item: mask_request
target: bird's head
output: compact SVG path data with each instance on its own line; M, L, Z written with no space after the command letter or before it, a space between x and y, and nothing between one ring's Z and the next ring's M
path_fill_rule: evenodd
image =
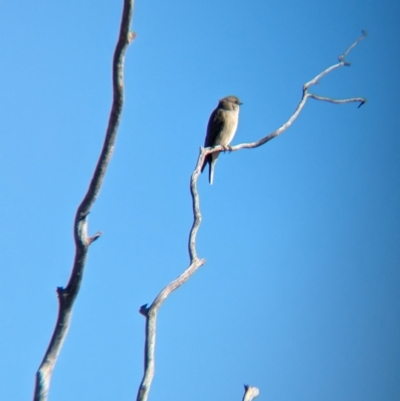
M219 101L219 105L226 109L230 110L232 109L234 110L238 108L238 106L242 105L242 102L240 102L239 98L231 95L232 96L227 96L222 99Z

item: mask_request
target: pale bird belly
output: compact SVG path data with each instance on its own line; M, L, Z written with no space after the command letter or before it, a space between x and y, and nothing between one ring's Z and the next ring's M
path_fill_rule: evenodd
M230 112L228 118L226 119L226 123L224 128L221 133L220 136L218 143L219 144L223 146L228 146L231 142L232 141L237 129L238 121L238 115L235 113Z

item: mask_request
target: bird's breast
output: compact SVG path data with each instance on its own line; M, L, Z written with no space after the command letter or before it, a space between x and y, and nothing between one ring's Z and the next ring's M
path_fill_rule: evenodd
M228 146L233 139L234 136L236 132L238 124L238 111L233 110L231 111L225 111L224 114L224 125L221 131L219 140L217 140L218 143L224 146Z

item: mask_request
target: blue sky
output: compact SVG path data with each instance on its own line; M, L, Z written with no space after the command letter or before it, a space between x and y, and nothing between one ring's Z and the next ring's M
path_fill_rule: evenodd
M198 237L198 254L208 262L188 282L168 299L159 313L156 356L156 373L149 399L156 400L241 399L243 382L260 387L260 400L389 401L400 399L400 234L400 143L397 117L399 85L399 3L362 0L312 1L206 1L136 2L132 29L139 35L127 51L125 75L126 99L116 147L102 190L89 218L91 235L100 230L104 235L91 246L83 283L73 314L72 324L53 375L49 400L134 400L142 374L144 319L137 311L188 266L187 239L191 223L189 179L204 139L208 117L220 98L233 93L244 102L234 144L255 140L276 129L289 118L300 98L302 85L332 63L365 28L369 35L348 57L353 65L326 76L313 92L334 97L365 96L369 102L358 110L355 103L341 106L310 101L291 129L261 148L220 155L212 187L204 174L199 181L203 220ZM32 397L35 373L50 339L57 312L56 287L67 284L73 257L72 222L77 207L86 190L102 144L111 101L111 61L119 26L122 1L53 2L40 0L26 4L5 1L0 3L0 160L0 220L0 400L24 400Z

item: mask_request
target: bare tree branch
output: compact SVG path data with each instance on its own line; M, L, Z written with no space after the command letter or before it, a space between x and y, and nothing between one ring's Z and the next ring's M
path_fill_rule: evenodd
M357 97L342 99L334 99L313 94L308 91L310 87L317 84L326 75L339 68L351 65L344 58L358 43L366 37L366 31L362 31L362 35L353 42L343 54L339 56L339 62L327 68L303 85L303 91L301 99L295 110L288 120L279 128L268 135L256 141L249 143L244 143L229 147L229 151L235 151L246 148L247 149L255 148L265 144L272 139L280 135L290 127L297 118L304 107L308 99L310 98L321 101L324 101L336 104L342 104L355 102L359 104L360 108L366 101L366 99L361 97ZM225 151L224 147L219 145L212 148L200 148L200 153L196 168L197 169L204 164L204 159L208 154L216 152Z
M137 401L147 401L154 374L155 368L155 356L156 324L157 314L159 309L168 296L182 285L196 272L198 268L205 264L205 259L198 259L196 248L196 242L197 234L201 221L201 216L199 200L199 195L197 189L197 180L201 170L197 167L192 174L190 182L190 187L192 198L193 221L189 236L188 247L190 263L186 270L176 279L167 285L158 295L150 306L144 305L140 308L140 312L146 319L145 340L144 363L144 372L142 380L138 390Z
M367 99L359 97L347 99L335 99L317 95L309 93L308 96L310 98L316 99L316 100L328 102L336 104L341 104L353 102L359 103L359 107L365 103Z
M158 310L169 295L187 281L196 271L200 267L206 262L205 259L198 259L196 248L196 242L197 234L201 221L201 217L199 199L199 195L197 189L197 180L201 170L197 167L192 174L190 182L190 187L192 198L193 221L189 236L188 247L190 263L186 270L176 279L167 285L158 295L150 306L144 305L140 308L140 313L146 317L145 341L144 362L144 372L142 380L138 390L137 401L147 401L154 374L155 368L155 358L156 322Z
M257 387L253 387L248 385L244 385L245 391L242 401L251 401L259 395L259 390Z
M201 167L204 163L205 157L209 154L226 150L223 146L219 145L211 148L205 148L201 147L196 166L192 174L190 184L190 189L192 198L193 222L190 232L188 245L190 264L188 268L180 276L165 287L158 295L150 306L144 305L140 308L140 313L145 316L146 320L145 339L144 362L144 372L142 380L138 390L137 401L147 401L154 374L155 366L155 354L156 320L158 311L162 304L171 293L185 283L195 272L200 267L205 263L205 259L198 259L196 248L196 242L197 234L201 221L201 217L199 197L197 186L197 182L198 178L201 173ZM312 94L308 92L309 88L313 85L317 84L323 77L336 69L350 65L343 59L365 36L365 31L339 58L339 63L333 65L327 68L303 86L303 92L302 97L294 112L287 122L273 132L257 141L249 143L245 143L230 147L229 150L234 151L246 148L256 148L266 143L281 134L292 125L304 107L308 98L339 104L354 102L359 102L361 106L366 100L361 97L337 100ZM245 393L242 401L250 401L259 395L259 391L257 387L245 386Z
M144 305L140 308L140 313L146 317L145 340L144 365L144 372L137 396L137 401L147 401L155 369L155 357L156 323L158 310L169 295L183 284L205 263L205 259L194 259L187 269L176 279L167 285L158 295L150 306Z
M343 61L344 59L351 50L362 40L367 36L367 31L365 30L360 31L362 32L361 36L358 37L348 48L343 54L338 57L339 61Z
M99 193L107 167L113 153L116 136L121 117L124 98L123 76L124 68L124 57L126 49L135 36L130 30L134 0L125 0L122 14L119 37L115 49L113 61L113 100L103 147L86 194L77 210L74 223L75 257L69 282L65 288L61 287L57 288L59 307L57 320L51 340L36 375L34 401L43 401L47 400L52 373L54 367L69 328L73 305L79 291L83 275L87 254L90 244L100 237L100 231L90 238L88 234L88 224L87 217Z

